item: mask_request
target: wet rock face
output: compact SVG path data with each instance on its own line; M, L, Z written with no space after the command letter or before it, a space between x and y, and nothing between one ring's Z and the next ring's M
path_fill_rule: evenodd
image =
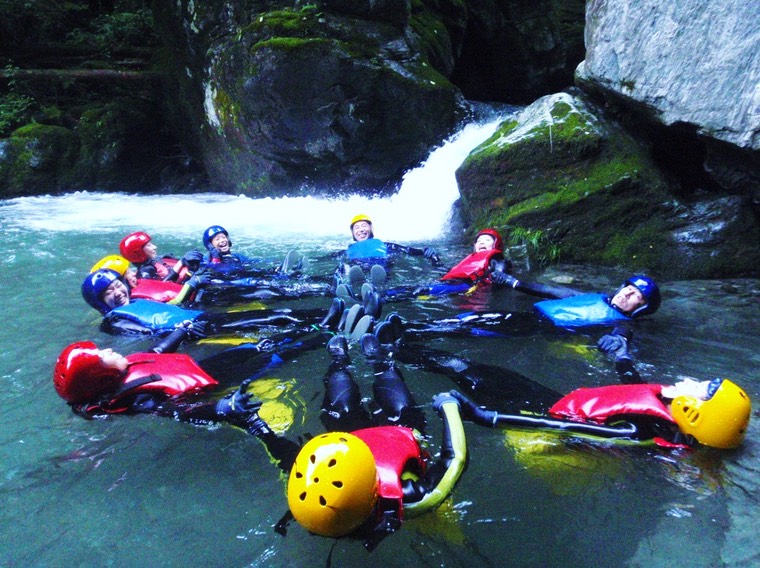
M627 267L669 278L700 277L755 276L760 274L759 224L750 204L741 195L724 195L706 191L678 194L650 157L648 149L577 92L542 97L499 128L493 137L474 150L457 171L465 218L475 227L494 226L502 228L506 236L515 231L546 240L558 249L563 261Z
M420 4L413 15L407 1L393 0L350 3L335 1L278 9L275 3L262 3L242 8L227 2L218 2L217 10L188 4L179 10L167 8L157 20L167 28L167 38L174 41L177 57L168 68L175 89L170 114L189 121L188 132L217 189L258 194L291 194L320 188L337 193L347 188L372 193L393 189L405 171L419 163L435 145L455 130L466 113L466 103L460 93L424 54L436 52L442 61L454 59L450 44L431 46L419 31L425 7Z
M615 96L667 126L680 123L693 125L701 136L730 143L742 149L760 151L760 95L758 91L760 51L760 3L741 0L714 2L707 0L678 0L670 2L659 0L644 0L634 3L624 0L592 0L587 3L586 58L577 71L577 78L583 86Z
M536 0L530 3L519 0L467 0L467 25L462 47L452 79L470 100L499 101L520 104L528 104L541 96L573 85L573 70L583 58L584 51L583 44L584 0Z

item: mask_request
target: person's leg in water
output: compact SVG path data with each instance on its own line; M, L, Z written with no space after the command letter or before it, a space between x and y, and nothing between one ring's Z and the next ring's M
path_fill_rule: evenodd
M397 341L394 345L394 357L403 363L420 367L428 371L450 377L466 395L476 398L478 403L497 408L503 412L517 413L524 412L543 414L563 395L554 390L546 387L533 380L509 369L486 364L477 363L441 350L430 348L417 343L409 346L402 341ZM379 328L378 333L379 337L384 337L384 328Z
M327 431L350 431L371 426L371 418L361 403L361 394L358 386L353 379L348 369L350 362L348 354L348 343L344 335L335 335L328 343L328 351L332 360L324 379L325 391L322 407L321 419Z
M391 359L386 357L377 337L373 334L369 333L363 335L360 341L361 348L368 360L373 365L375 377L373 384L373 393L374 399L389 423L396 424L412 428L424 434L426 427L426 422L424 412L414 399L399 370Z

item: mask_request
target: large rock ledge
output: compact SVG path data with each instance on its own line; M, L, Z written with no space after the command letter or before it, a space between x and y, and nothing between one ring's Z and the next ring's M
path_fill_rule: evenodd
M758 272L760 231L753 211L740 196L701 193L684 199L675 194L650 157L648 147L639 142L578 93L563 93L543 97L522 111L515 119L506 121L491 138L474 150L457 171L465 218L476 227L498 226L508 234L519 234L549 244L564 261L626 267L668 277L756 276Z
M628 101L668 126L680 123L693 125L700 135L733 144L742 149L760 150L760 26L760 3L743 0L712 1L708 0L678 0L670 2L647 0L632 3L627 0L589 0L586 9L586 57L576 70L576 80L585 89L606 91Z

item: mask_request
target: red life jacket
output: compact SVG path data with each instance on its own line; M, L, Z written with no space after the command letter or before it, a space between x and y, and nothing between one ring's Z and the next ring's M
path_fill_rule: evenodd
M142 278L137 280L137 285L130 289L130 298L134 300L139 299L146 299L164 303L174 299L182 289L182 285L175 282L147 279Z
M493 257L504 254L500 250L492 249L492 250L477 252L471 254L466 257L441 278L443 280L460 279L471 280L474 282L479 280L486 276L489 272L490 262Z
M587 420L599 423L605 423L609 418L620 415L642 414L657 417L669 422L675 423L670 411L658 396L662 389L662 385L648 384L634 384L630 385L617 385L592 388L583 388L575 390L561 399L550 408L549 414L555 417L578 421Z
M219 384L216 380L203 371L189 355L172 353L168 354L138 353L126 356L129 363L126 379L118 392L108 405L109 412L121 412L127 408L120 404L124 398L143 393L152 393L163 394L168 397L200 390Z
M173 268L177 268L179 276L177 280L178 282L182 282L187 277L188 271L187 267L178 259L171 257L164 257L159 259L155 259L152 261L147 261L155 268L158 278L162 279L167 277Z
M413 460L418 472L424 472L425 465L420 452L420 448L411 429L399 426L382 426L358 430L351 433L364 441L370 449L375 459L378 475L378 488L379 504L378 511L394 511L397 515L399 520L403 520L403 491L401 481L401 476L405 470L409 470L408 464L409 460Z

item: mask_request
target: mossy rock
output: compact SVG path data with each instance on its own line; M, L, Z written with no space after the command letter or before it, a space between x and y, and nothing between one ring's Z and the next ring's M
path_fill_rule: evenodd
M666 185L642 146L618 128L601 120L584 101L565 93L541 98L513 119L507 120L491 138L472 152L457 173L463 200L474 226L518 227L530 231L539 231L559 249L562 261L622 265L642 270L661 265L660 257L666 240L667 218L671 210Z
M63 179L75 162L78 154L79 142L77 135L69 129L59 126L46 125L33 123L22 127L14 131L9 139L5 139L0 156L0 180L5 189L3 198L59 191L64 187Z

